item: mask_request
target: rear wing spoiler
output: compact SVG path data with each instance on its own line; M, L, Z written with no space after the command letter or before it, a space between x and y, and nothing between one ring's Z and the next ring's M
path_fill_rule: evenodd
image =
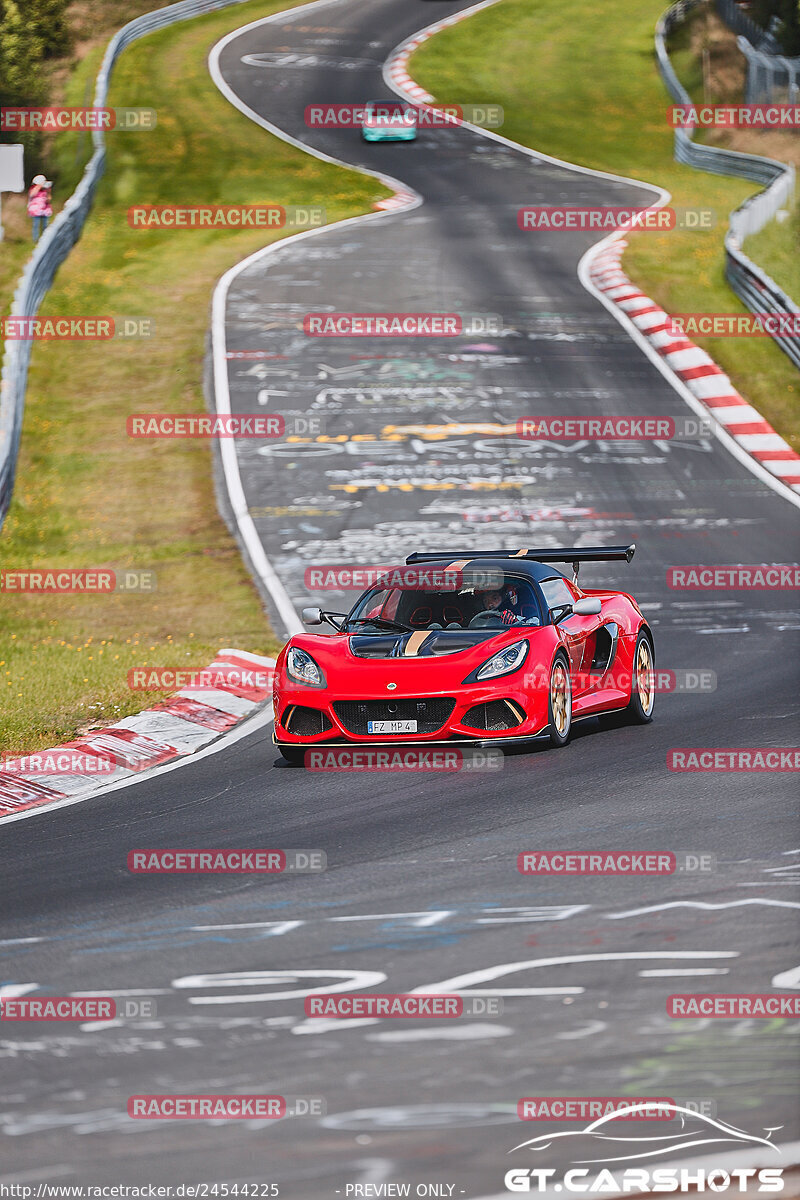
M487 558L514 560L528 560L544 563L571 563L574 575L573 582L577 582L579 567L583 562L606 562L623 561L630 563L634 556L637 546L633 543L626 546L534 549L521 549L516 551L494 550L435 552L431 553L419 552L413 553L406 558L406 564L429 562L468 560Z

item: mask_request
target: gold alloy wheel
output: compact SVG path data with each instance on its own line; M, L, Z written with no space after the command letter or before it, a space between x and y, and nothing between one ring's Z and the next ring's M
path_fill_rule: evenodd
M570 721L570 715L568 707L569 695L569 683L567 673L562 660L560 658L554 666L551 678L551 687L550 691L553 720L559 737L563 737L568 729Z
M636 665L636 684L639 701L644 714L649 716L654 704L654 684L652 658L649 643L643 636L638 645Z

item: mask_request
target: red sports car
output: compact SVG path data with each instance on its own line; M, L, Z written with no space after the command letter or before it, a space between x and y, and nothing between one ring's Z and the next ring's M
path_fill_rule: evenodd
M579 588L577 578L581 562L631 561L636 545L622 547L412 554L401 567L387 568L346 615L308 607L302 613L306 625L330 624L335 633L294 635L278 656L274 679L275 744L289 762L302 762L307 748L362 745L500 745L548 735L553 747L567 743L574 720L625 709L635 723L651 721L655 695L653 634L634 598L622 591ZM553 567L554 562L573 564L572 582Z

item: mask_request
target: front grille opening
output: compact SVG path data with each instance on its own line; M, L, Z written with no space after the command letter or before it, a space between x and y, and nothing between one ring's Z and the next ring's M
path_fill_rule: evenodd
M525 716L519 706L509 700L494 700L473 706L467 711L460 723L471 728L489 731L500 731L514 728L523 723Z
M383 720L417 720L417 734L434 733L446 723L455 708L455 697L436 697L415 699L401 698L388 700L338 701L333 704L334 713L349 733L368 735L368 721Z
M304 706L295 705L291 707L289 711L284 713L283 720L284 729L297 736L312 736L323 733L332 728L332 724L324 712Z

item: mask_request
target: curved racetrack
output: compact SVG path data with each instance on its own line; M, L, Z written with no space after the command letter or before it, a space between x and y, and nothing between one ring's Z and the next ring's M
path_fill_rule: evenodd
M500 775L390 776L308 773L283 765L263 730L216 754L89 801L1 828L4 987L35 984L45 991L153 992L158 1018L81 1031L64 1025L1 1030L4 1085L0 1178L109 1183L271 1180L299 1200L344 1194L345 1184L404 1180L455 1183L454 1197L501 1192L508 1150L532 1133L515 1116L519 1096L640 1094L716 1100L720 1116L753 1131L780 1125L779 1142L797 1138L797 1022L668 1021L664 1000L674 991L770 992L797 963L798 832L792 775L671 775L665 763L671 746L790 746L797 740L797 603L791 592L670 592L665 580L671 564L794 562L794 509L713 441L530 445L470 427L509 424L526 414L690 415L681 398L576 277L590 235L532 235L516 228L522 204L650 204L653 190L570 170L491 142L466 128L423 131L414 144L364 146L356 131L311 131L302 120L306 105L387 96L381 66L393 47L442 11L423 0L344 0L245 29L225 43L218 68L239 102L319 152L402 180L424 203L288 244L244 268L230 284L226 310L226 349L280 357L228 361L233 411L321 414L334 441L286 455L270 443L239 442L241 483L262 544L292 599L345 607L347 597L310 595L302 580L309 564L394 561L414 549L638 541L631 567L584 567L587 582L623 586L639 598L654 629L660 666L716 671L716 692L662 695L650 727L580 725L566 750L510 754ZM452 1022L308 1022L300 1000L279 994L329 982L326 970L383 973L373 990L401 992L506 964L495 987L582 990L506 997L503 1017ZM126 853L141 847L317 847L327 853L328 872L291 878L129 876ZM128 1122L124 1107L132 1093L217 1091L325 1097L328 1117L259 1123ZM716 871L663 879L525 879L515 871L518 851L545 848L692 850L716 855ZM502 338L314 341L297 328L304 312L331 310L499 314ZM239 972L245 979L223 982L197 977Z

